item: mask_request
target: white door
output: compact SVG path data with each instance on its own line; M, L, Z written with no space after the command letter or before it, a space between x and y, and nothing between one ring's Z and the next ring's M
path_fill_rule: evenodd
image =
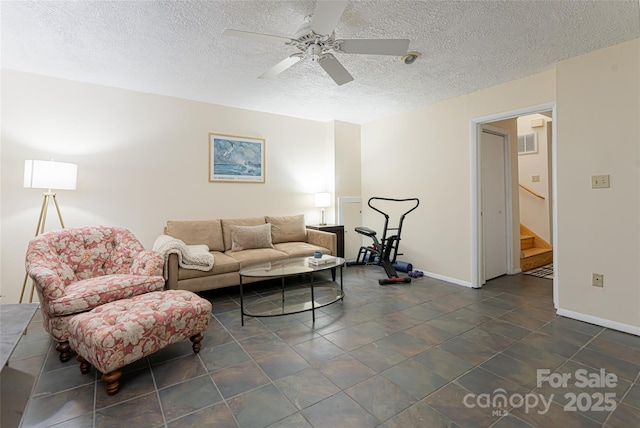
M505 137L483 129L481 141L482 210L482 226L484 270L484 277L485 281L507 273L507 240L506 197L505 150Z
M362 245L362 235L355 232L355 227L362 226L362 200L358 197L354 197L352 198L339 198L339 223L344 225L344 241L345 259L349 261L355 260Z

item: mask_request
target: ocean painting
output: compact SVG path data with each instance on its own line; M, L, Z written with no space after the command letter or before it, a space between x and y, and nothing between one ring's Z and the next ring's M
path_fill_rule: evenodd
M265 140L243 137L215 134L210 134L210 166L210 174L209 181L249 182L260 183L265 183L265 167L264 163L265 155Z

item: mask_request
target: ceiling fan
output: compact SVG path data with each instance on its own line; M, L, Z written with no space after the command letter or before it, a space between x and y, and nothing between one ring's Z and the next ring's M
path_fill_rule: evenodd
M354 79L331 52L355 54L386 55L402 56L408 53L409 39L336 39L334 30L346 7L348 1L337 1L317 0L314 14L306 17L304 22L297 31L293 38L229 29L225 29L222 34L226 36L243 37L258 40L280 43L296 47L300 52L296 52L259 76L257 78L266 79L274 78L295 64L302 59L308 59L319 64L337 85L342 85Z

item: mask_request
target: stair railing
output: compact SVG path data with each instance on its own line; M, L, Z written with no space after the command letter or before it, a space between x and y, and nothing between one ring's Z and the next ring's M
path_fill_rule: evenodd
M543 200L547 199L546 198L525 186L519 183L519 187L520 187L526 191L539 198Z

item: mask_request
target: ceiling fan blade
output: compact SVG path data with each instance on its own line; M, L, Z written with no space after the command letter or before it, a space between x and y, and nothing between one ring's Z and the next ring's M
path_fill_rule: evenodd
M274 78L281 73L298 62L302 58L302 54L294 54L280 62L270 69L258 76L259 79L270 79Z
M348 83L354 79L350 74L334 56L330 54L326 54L319 61L320 66L324 69L335 82L336 84L341 85Z
M350 40L340 40L337 50L344 53L382 55L390 55L401 56L406 54L409 46L410 40L406 39L352 39Z
M222 35L227 36L240 37L270 42L283 43L287 43L292 41L292 39L284 37L250 32L238 30L229 29L225 29L222 33Z
M313 32L319 35L330 35L335 28L347 5L348 1L339 1L317 0L316 5L311 24L311 28Z

